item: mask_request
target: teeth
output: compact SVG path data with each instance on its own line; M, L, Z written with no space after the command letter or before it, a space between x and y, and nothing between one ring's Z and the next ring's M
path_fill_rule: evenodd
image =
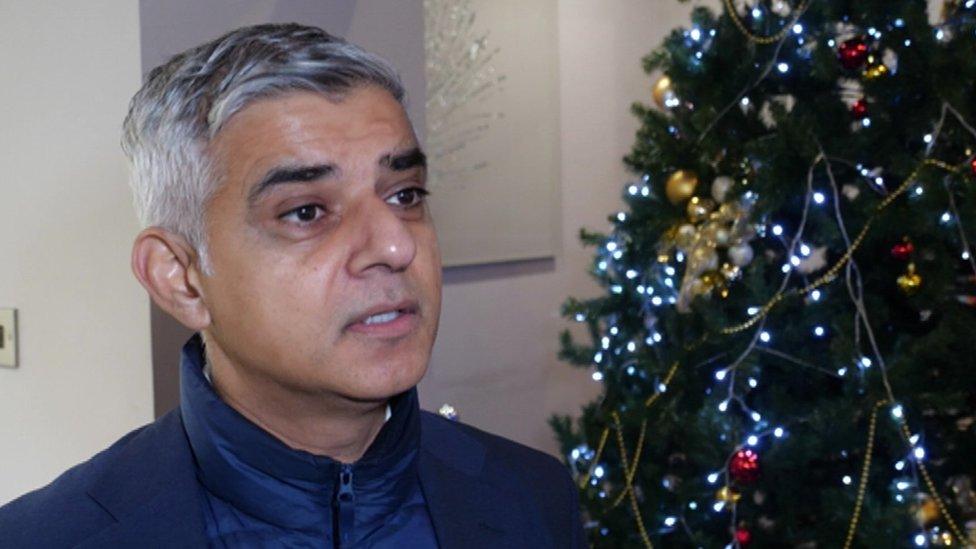
M400 316L400 311L391 311L391 312L375 315L368 317L363 323L368 325L370 324L390 322Z

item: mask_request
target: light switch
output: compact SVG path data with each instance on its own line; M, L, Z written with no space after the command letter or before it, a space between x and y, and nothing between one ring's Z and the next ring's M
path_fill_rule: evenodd
M8 308L0 308L0 367L17 368L17 338L16 309Z

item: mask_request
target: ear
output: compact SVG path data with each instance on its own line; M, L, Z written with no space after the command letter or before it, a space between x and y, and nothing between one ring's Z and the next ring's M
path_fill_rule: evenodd
M149 227L138 234L133 245L131 265L134 274L156 304L165 311L191 330L200 331L210 325L211 319L209 311L204 300L198 267L198 257L195 251L183 237L157 227Z

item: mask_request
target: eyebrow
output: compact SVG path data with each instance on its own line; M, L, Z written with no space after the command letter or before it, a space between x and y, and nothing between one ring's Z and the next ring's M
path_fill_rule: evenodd
M277 185L289 183L306 183L329 177L335 174L338 169L332 164L317 164L306 166L284 166L273 168L254 186L248 194L248 203L253 204L271 188ZM381 157L378 162L380 166L396 172L406 171L417 166L427 168L427 157L418 146L404 152L396 154L387 154Z
M308 166L287 166L274 168L265 175L260 182L253 186L248 196L248 202L252 204L273 186L288 183L305 183L328 177L334 174L336 170L335 166L330 164L319 164Z
M427 164L427 157L417 146L411 149L395 155L386 155L380 158L379 163L380 167L385 167L393 171L405 171L417 166L426 168Z

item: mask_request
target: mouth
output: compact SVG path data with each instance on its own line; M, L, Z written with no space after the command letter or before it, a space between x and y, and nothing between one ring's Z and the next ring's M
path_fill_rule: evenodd
M349 331L375 337L388 338L402 337L415 330L419 324L419 308L416 300L407 300L392 304L382 304L371 308L361 314L345 328Z

